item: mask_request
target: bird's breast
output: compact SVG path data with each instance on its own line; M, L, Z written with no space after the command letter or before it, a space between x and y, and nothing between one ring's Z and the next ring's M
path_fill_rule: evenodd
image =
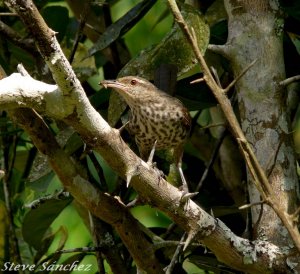
M130 127L131 131L135 136L136 141L138 146L141 146L145 148L151 148L156 140L157 141L156 145L157 149L165 149L175 147L184 142L189 132L189 128L186 126L184 121L187 114L182 111L181 108L177 108L168 106L163 106L158 104L153 106L143 106L136 109L132 109L132 116L130 122Z

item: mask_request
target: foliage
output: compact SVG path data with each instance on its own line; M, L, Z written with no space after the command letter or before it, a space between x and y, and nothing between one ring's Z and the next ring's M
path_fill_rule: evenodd
M192 189L196 189L214 150L219 141L230 142L233 152L237 151L236 145L231 139L230 135L218 127L224 125L224 120L217 110L216 102L205 84L190 85L189 83L201 76L201 70L195 67L192 52L188 48L177 26L172 24L172 19L164 1L94 1L90 10L85 6L80 15L68 1L44 1L35 1L48 25L57 33L57 37L65 53L69 57L75 45L76 37L79 37L73 67L95 108L116 127L120 126L128 111L121 100L98 86L98 82L104 78L115 78L120 74L139 74L153 81L155 73L161 64L170 63L178 66L179 77L175 96L181 99L189 109L193 118L193 128L190 139L186 146L184 157L184 171ZM89 220L88 213L81 210L71 197L60 196L61 184L51 170L47 161L34 147L25 132L12 122L5 111L0 111L0 169L7 171L1 185L7 184L9 188L9 200L11 208L11 222L17 236L21 255L24 263L58 262L64 264L84 259L85 265L90 263L94 266L92 270L96 273L96 258L89 253L59 254L54 252L61 249L75 248L93 245L93 238L89 228ZM124 203L130 203L137 195L131 188L127 189L124 184L97 153L85 151L85 147L78 135L69 130L59 121L47 120L48 125L68 154L73 156L86 168L90 181L100 189L120 197ZM236 196L245 194L242 186L232 195L223 184L226 179L222 173L220 159L217 155L214 163L202 185L196 201L223 221L237 234L241 235L246 227L246 214L236 208L243 203ZM7 75L14 72L17 64L22 62L30 74L41 80L51 84L52 80L47 72L43 72L43 64L34 51L29 51L0 33L2 38L0 44L0 63ZM181 5L182 9L192 16L191 25L195 26L196 35L204 53L209 41L214 44L226 43L227 25L225 18L207 25L205 16L216 1L198 1L203 15L195 11L195 7ZM291 1L289 5L282 3L286 18L284 46L285 51L286 69L288 76L299 74L300 33L296 26L300 20L300 8L299 1ZM218 273L239 273L218 263L213 254L199 246L192 246L188 252L182 253L176 266L178 273L209 273L207 271ZM154 232L167 240L179 240L183 232L178 227L168 230L171 220L161 212L147 206L137 206L132 209L132 214L143 224ZM7 261L13 261L13 255L8 247L14 244L8 234L10 222L0 222L0 264ZM225 58L207 52L207 60L215 66L222 84L226 86L233 77L228 63ZM0 19L29 43L30 35L16 16L5 17ZM112 233L127 266L129 272L133 271L134 263L117 235ZM294 132L296 147L300 148L300 129L299 109L294 109L291 114L295 127ZM166 175L169 171L169 164L164 153L159 153L154 160ZM159 250L161 262L165 264L175 251L176 246ZM241 181L245 178L244 166L240 163L238 167L228 165L227 169L236 170L233 176ZM1 186L0 195L0 217L10 215L5 210L4 204L8 198ZM88 29L92 21L97 34L92 35L85 31L81 32L80 19ZM124 131L123 138L136 149L131 137ZM237 152L235 164L242 161ZM104 267L109 274L110 268L106 261ZM1 12L8 12L5 7L1 5ZM34 200L37 207L31 207ZM94 18L103 18L99 22ZM111 23L112 17L115 23Z

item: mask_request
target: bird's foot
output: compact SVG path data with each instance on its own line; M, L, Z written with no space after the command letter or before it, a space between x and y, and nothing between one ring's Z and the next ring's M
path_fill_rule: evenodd
M165 174L162 172L164 171L162 171L157 168L155 168L156 173L158 178L158 185L159 185L162 179L165 178Z
M139 197L138 195L137 197L128 203L126 205L127 208L132 208L138 205L142 204L142 202L140 198Z
M200 192L195 192L191 193L189 192L188 185L186 181L181 167L178 168L182 182L182 195L180 201L182 203L187 203L189 199L190 199L197 195Z
M158 184L160 183L161 179L162 178L164 177L164 173L160 170L157 167L155 162L153 162L153 159L156 147L157 141L157 139L154 143L147 161L147 164L149 167L154 169L157 175L158 180Z
M152 167L153 165L153 159L156 147L157 141L157 139L154 143L153 147L152 148L149 156L147 162L148 165Z
M187 191L183 190L182 193L182 195L180 199L180 203L183 203L184 204L188 202L188 200L196 196L199 192L195 192L191 193Z
M165 174L161 170L157 168L156 163L154 162L148 163L147 161L148 166L149 166L153 169L154 169L155 172L158 179L158 186L160 183L162 178L165 178Z

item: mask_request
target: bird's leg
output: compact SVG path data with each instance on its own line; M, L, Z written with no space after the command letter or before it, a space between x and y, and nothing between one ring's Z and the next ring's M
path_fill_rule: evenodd
M161 179L164 176L163 172L156 168L156 163L153 163L153 158L154 156L157 143L157 141L156 139L151 150L149 155L149 150L144 150L140 148L140 152L142 159L144 159L148 156L147 162L148 166L149 166L154 169L157 174L158 179L158 183L159 183Z
M181 166L182 165L178 166L178 172L179 172L182 183L182 191L181 202L183 202L185 203L188 199L193 197L197 195L200 192L194 192L190 193L189 190L189 188L184 176Z
M181 161L177 164L178 172L179 172L182 183L182 188L183 194L182 192L181 202L186 203L188 199L193 197L197 195L199 193L197 192L190 193L189 191L187 182L184 176L182 168Z
M185 203L186 201L187 203L188 199L193 197L197 195L198 193L199 192L190 193L188 187L188 185L183 172L182 167L182 163L183 149L184 148L180 147L176 149L178 150L174 150L174 154L176 162L176 164L182 183L182 192L181 202Z
M153 159L154 155L157 142L157 140L155 140L154 144L150 152L147 162L147 164L153 166Z
M180 176L182 183L182 189L184 193L189 193L188 185L184 176L181 163L177 165L177 166Z
M157 142L157 140L156 140L150 152L150 155L148 150L141 149L141 146L140 149L140 155L143 160L145 160L146 156L147 155L149 154L147 161L148 166L155 168L155 166L153 162L153 159ZM139 196L137 196L137 197L126 205L129 208L136 206L139 202ZM160 171L157 171L157 169L155 169L158 175L158 179L160 182L161 175ZM126 124L123 126L124 127ZM128 188L128 185L127 186Z

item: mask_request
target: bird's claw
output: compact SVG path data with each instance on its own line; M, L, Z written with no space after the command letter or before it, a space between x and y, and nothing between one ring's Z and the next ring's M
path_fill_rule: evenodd
M128 203L126 205L127 208L132 208L140 204L142 204L140 199L138 195L137 197Z
M187 201L188 203L188 200L196 196L199 192L195 192L191 193L187 191L183 190L185 191L182 191L182 195L180 199L180 203L184 203L184 205Z
M200 192L195 192L191 193L189 192L188 185L185 178L182 170L181 165L178 168L179 173L182 181L182 195L180 201L180 202L185 204L191 198L192 198L198 194Z

